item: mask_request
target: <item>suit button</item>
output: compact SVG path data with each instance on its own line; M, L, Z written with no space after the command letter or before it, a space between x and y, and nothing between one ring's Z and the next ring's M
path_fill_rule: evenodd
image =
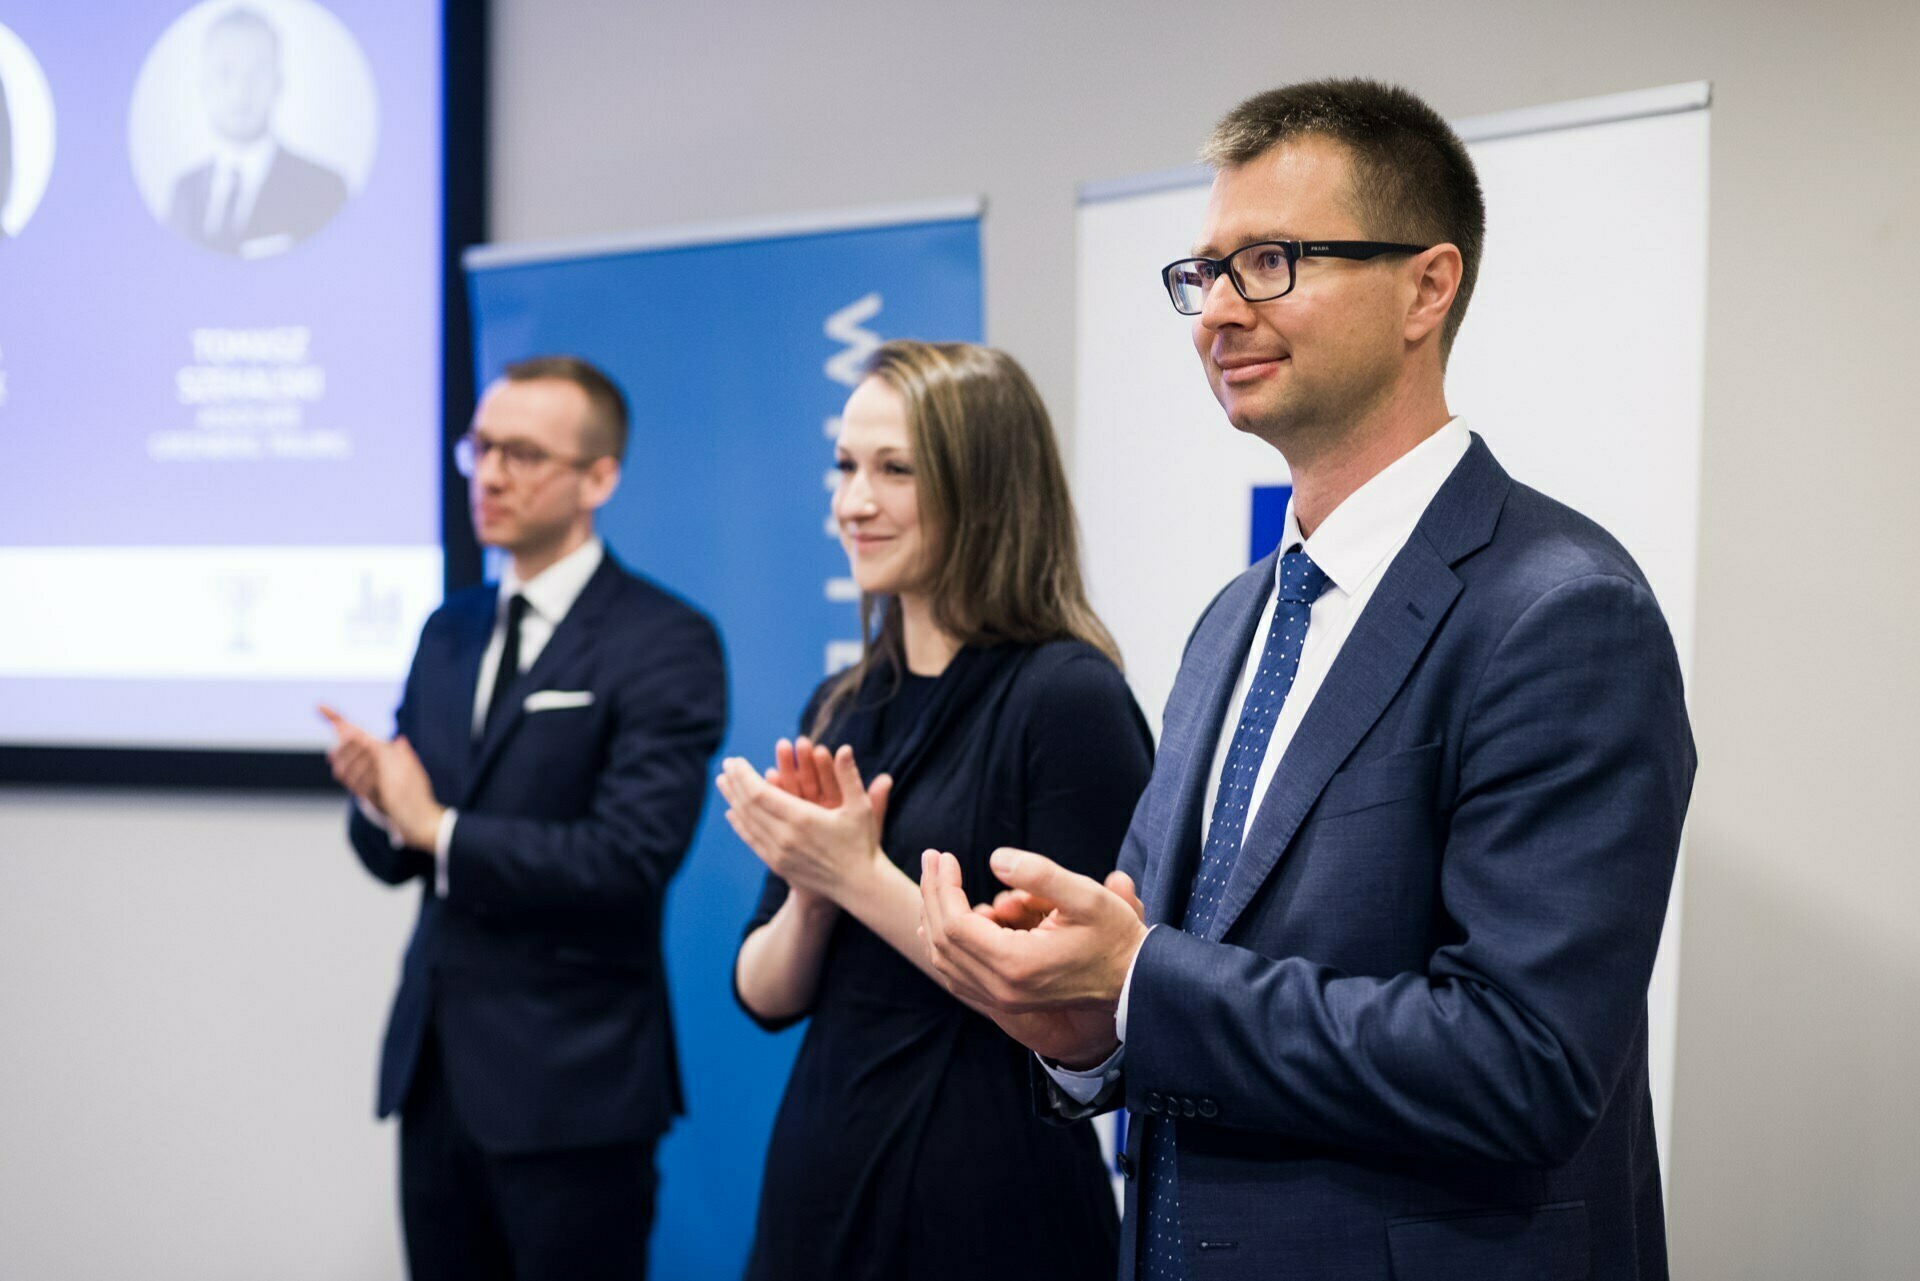
M1118 1168L1125 1178L1132 1180L1135 1176L1135 1164L1125 1152L1117 1154L1116 1163Z
M1182 1099L1180 1104L1182 1113L1185 1117L1192 1118L1197 1115L1197 1107L1194 1100L1189 1098Z
M1156 1092L1149 1092L1147 1098L1148 1108L1151 1113L1157 1115L1163 1111L1164 1103L1162 1096Z
M1218 1106L1213 1100L1203 1098L1199 1103L1198 1108L1199 1114L1202 1118L1211 1119L1218 1115Z

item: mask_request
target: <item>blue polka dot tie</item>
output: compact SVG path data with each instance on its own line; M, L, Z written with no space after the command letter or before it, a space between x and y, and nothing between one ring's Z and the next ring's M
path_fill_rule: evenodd
M1187 933L1204 935L1210 928L1243 841L1255 782L1281 708L1294 683L1313 604L1331 582L1303 551L1289 551L1280 558L1276 607L1272 624L1224 760L1199 867L1186 907L1182 927ZM1177 1144L1173 1119L1155 1117L1147 1120L1142 1191L1144 1228L1139 1273L1143 1281L1183 1281L1187 1274L1180 1232L1175 1156Z

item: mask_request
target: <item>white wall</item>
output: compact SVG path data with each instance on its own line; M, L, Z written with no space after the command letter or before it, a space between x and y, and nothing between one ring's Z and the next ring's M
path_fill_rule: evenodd
M1073 215L1077 182L1187 163L1213 117L1246 93L1306 75L1364 72L1410 83L1451 117L1704 78L1714 81L1708 347L1694 714L1703 761L1692 819L1671 1199L1675 1272L1691 1278L1888 1278L1920 1256L1920 1093L1910 1083L1920 1052L1920 811L1913 777L1920 750L1920 611L1908 587L1920 558L1910 282L1920 278L1919 9L1908 0L1640 0L1580 7L1527 0L1155 3L1148 0L637 4L621 0L496 0L495 233L505 240L619 231L670 223L985 192L989 333L1028 363L1071 438ZM404 905L358 874L326 811L312 803L7 794L0 805L0 1275L29 1277L392 1276L390 1134L365 1119L379 1025L404 932Z
M372 1123L375 1050L416 898L372 883L343 842L344 810L338 802L100 794L38 796L0 792L0 1277L37 1281L122 1278L344 1279L397 1277L401 1270L394 1188L394 1131Z

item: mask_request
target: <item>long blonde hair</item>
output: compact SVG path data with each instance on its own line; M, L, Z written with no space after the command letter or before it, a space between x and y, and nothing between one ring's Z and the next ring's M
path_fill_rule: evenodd
M866 376L879 378L904 399L920 524L925 532L926 571L921 586L936 626L967 644L1034 643L1075 638L1096 647L1119 666L1118 647L1087 601L1080 567L1076 518L1047 411L1025 370L1005 352L979 345L896 340L882 345L868 361ZM811 727L819 734L883 659L898 676L906 670L899 600L863 596L860 603L863 657L830 686Z

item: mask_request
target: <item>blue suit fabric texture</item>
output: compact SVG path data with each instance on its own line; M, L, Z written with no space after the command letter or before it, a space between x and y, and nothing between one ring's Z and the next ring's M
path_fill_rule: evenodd
M382 1117L407 1109L429 1075L469 1146L498 1157L653 1143L684 1108L663 964L661 922L668 882L687 852L704 802L709 765L726 728L725 671L718 632L704 615L656 585L621 568L609 552L530 669L513 682L477 743L472 728L479 669L496 621L496 590L488 585L456 593L426 622L395 719L431 778L436 797L459 811L449 852L447 896L435 895L433 855L400 848L356 810L349 814L350 839L366 869L389 884L422 881L421 905L385 1038L376 1109ZM568 694L527 707L528 696L544 690Z
M1510 479L1477 436L1385 573L1309 707L1209 912L1186 919L1200 860L1200 811L1229 699L1276 575L1272 555L1229 583L1195 625L1166 707L1155 770L1131 822L1119 863L1140 884L1152 929L1133 969L1123 1074L1107 1099L1134 1114L1125 1169L1139 1167L1144 1137L1177 1118L1177 1213L1182 1267L1191 1280L1285 1276L1295 1281L1642 1281L1667 1275L1661 1191L1648 1082L1646 998L1696 763L1674 644L1645 577L1622 547L1594 522ZM1140 1179L1128 1178L1122 1277L1140 1266Z

